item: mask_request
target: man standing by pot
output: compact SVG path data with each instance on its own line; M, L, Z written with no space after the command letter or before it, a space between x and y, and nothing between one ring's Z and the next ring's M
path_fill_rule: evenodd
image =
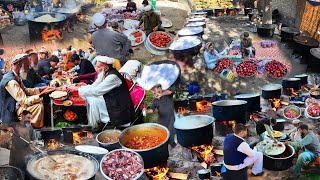
M229 134L225 137L224 142L223 152L224 156L224 164L228 172L223 173L223 179L228 180L243 179L241 180L247 179L247 174L246 167L253 165L252 170L252 174L255 176L261 176L264 174L263 169L263 154L251 149L249 145L244 139L247 135L247 128L241 123L235 124L234 134ZM243 171L243 173L237 172L235 171Z
M293 169L293 177L299 177L301 172L301 168L306 165L311 161L315 160L316 157L320 156L320 144L318 139L314 132L308 129L308 125L306 124L302 124L297 128L300 133L302 137L303 138L295 142L285 142L286 145L290 144L291 145L295 147L302 147L304 148L304 152L299 155L296 164Z

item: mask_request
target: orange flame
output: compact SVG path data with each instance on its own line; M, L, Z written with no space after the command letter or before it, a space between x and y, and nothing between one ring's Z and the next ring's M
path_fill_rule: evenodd
M81 137L89 138L93 138L93 134L89 131L83 131L82 135L84 135Z
M216 176L221 176L221 172L220 174L217 170L216 172L215 170Z
M234 15L235 13L235 11L234 10L230 10L229 13L229 15Z
M82 134L81 136L82 132L74 132L72 133L73 139L73 144L81 144L82 140Z
M222 16L223 14L223 12L218 12L217 14L218 16Z
M146 172L148 176L149 176L154 180L159 180L168 179L168 177L166 177L167 172L168 174L169 168L167 166L163 167L157 166L152 168L146 169L145 170L145 174Z
M207 101L205 100L197 102L196 101L196 106L197 112L201 112L199 113L203 112L207 112L209 107L210 107L211 104Z
M46 30L42 31L42 39L44 42L48 42L54 40L62 40L62 30Z
M59 142L57 140L53 139L49 139L47 142L47 149L50 150L54 150L59 148Z
M280 108L281 106L281 99L275 98L271 98L273 99L269 99L269 101L274 109L272 110L276 110Z
M183 107L179 107L178 109L178 113L183 115L187 113L187 109Z
M287 88L287 91L289 91L291 96L297 96L299 93L299 91L294 89L295 88Z
M211 165L215 160L213 152L214 146L212 145L202 145L198 146L195 146L191 147L192 150L198 153L203 160L209 165Z
M230 120L232 121L222 121L223 124L227 126L231 126L233 131L234 131L235 125L236 125L236 121L234 120Z

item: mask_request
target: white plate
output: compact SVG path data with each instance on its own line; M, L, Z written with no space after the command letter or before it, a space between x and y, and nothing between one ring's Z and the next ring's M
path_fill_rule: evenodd
M125 22L124 23L123 27L128 30L130 29L134 29L139 25L140 21L127 19L123 21Z
M163 18L161 18L162 24L162 25L164 28L168 28L172 27L172 22L170 20Z
M282 142L277 142L283 145L281 146L274 146L273 148L272 144L273 146L273 140L265 140L263 141L258 143L257 145L258 149L262 150L265 154L272 156L278 155L283 153L285 151L286 147ZM269 150L269 147L271 147L271 150ZM264 144L266 145L263 145Z
M81 152L87 153L90 154L107 154L109 151L108 150L97 146L87 145L79 145L75 147L75 149Z
M146 35L142 30L130 29L122 32L128 37L128 38L131 42L131 46L137 46L141 44L145 41L146 37ZM140 43L136 43L135 40L136 38L132 35L130 35L134 32L141 32L142 34L142 39L143 39Z

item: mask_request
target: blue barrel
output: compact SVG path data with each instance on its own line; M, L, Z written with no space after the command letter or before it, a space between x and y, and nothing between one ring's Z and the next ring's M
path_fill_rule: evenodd
M195 83L191 83L189 84L188 85L188 91L190 95L196 94L200 92L200 88L199 84Z

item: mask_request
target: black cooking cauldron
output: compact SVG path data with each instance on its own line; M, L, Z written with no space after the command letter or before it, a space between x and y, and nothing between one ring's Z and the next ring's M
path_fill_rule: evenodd
M293 88L295 90L300 90L301 85L300 87L301 82L300 84L300 79L298 78L286 78L282 80L282 85L283 89L289 88Z
M165 127L159 124L153 123L143 123L145 124L141 124L133 126L132 126L123 130L119 138L119 142L122 147L133 151L138 153L143 159L144 163L144 167L145 169L154 167L162 164L166 164L169 156L168 145L168 139L169 141L170 134L169 130ZM132 141L132 137L141 136L145 136L147 135L155 136L158 137L162 137L164 134L166 137L166 139L158 145L154 147L146 149L132 149L126 146L130 140L131 141Z
M184 147L188 147L197 146L205 144L210 144L212 143L213 133L213 128L212 124L214 120L214 118L210 116L204 115L191 115L189 116L177 117L175 122L174 125L175 130L176 128L177 139L179 144Z
M264 155L263 160L263 167L266 169L274 171L281 171L286 170L293 166L293 160L295 152L294 148L292 146L288 145L287 147L286 145L286 150L282 154L275 156Z
M299 78L300 80L300 85L303 85L308 84L308 75L306 74L301 74L293 76L296 78Z
M310 49L310 57L311 55L309 62L309 66L311 71L313 72L320 73L320 48L314 48Z
M258 93L254 93L256 94L240 94L235 96L236 99L238 100L242 100L247 101L247 111L250 112L261 111L260 98L260 94Z
M281 93L282 85L278 84L270 84L263 86L262 91L262 97L265 99L271 99L275 98L279 99L281 95Z
M215 119L215 121L223 121L236 120L237 123L241 123L245 124L248 118L247 107L247 102L242 100L220 100L222 101L217 101L212 103L213 116Z

